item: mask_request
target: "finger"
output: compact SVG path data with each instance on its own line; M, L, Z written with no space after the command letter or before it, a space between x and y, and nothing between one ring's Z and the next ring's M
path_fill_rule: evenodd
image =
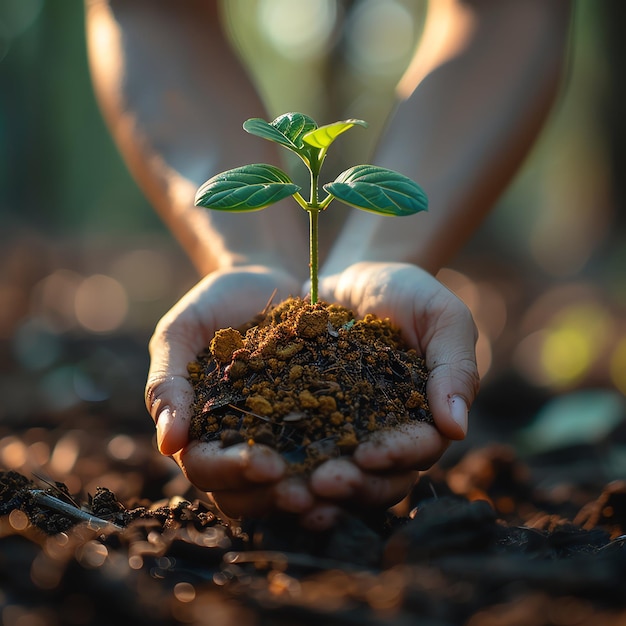
M303 479L292 477L281 481L274 487L274 504L277 509L287 512L296 513L302 513L312 508L315 500L313 495Z
M312 509L315 501L304 481L296 478L289 478L276 483L261 485L257 484L249 488L238 490L231 489L220 491L213 491L211 495L219 509L227 516L236 518L247 517L259 517L276 510L282 511L287 513L300 514Z
M276 483L283 477L286 469L286 463L276 452L261 444L249 445L244 443L222 449L220 442L207 442L193 441L175 457L187 477L195 486L204 491L217 492L225 490L243 490L266 483Z
M162 454L170 455L184 447L188 440L189 423L191 418L191 408L194 398L194 392L188 379L187 364L194 359L201 347L196 347L185 331L186 326L184 322L177 324L166 320L159 323L149 345L151 360L145 391L146 405L157 427L157 444Z
M149 342L150 364L145 390L146 405L157 427L157 444L162 454L170 455L182 449L188 443L188 432L194 393L188 378L187 364L196 359L201 349L208 344L208 335L214 331L206 318L211 316L210 309L204 313L205 319L200 318L197 304L198 292L202 283L185 295L159 322Z
M442 433L451 439L461 439L466 436L468 424L468 411L478 392L479 380L475 352L477 333L475 325L469 311L460 300L449 300L439 314L433 325L434 329L424 342L424 353L426 365L430 372L426 390L435 423Z
M410 422L388 430L380 431L372 435L357 447L353 456L355 462L362 470L371 472L427 469L440 458L447 447L449 442L433 425L426 422Z
M361 471L352 461L345 459L332 459L325 462L313 471L310 478L310 487L313 494L319 497L327 499L350 499L357 493L363 482L363 476Z
M416 483L420 474L416 471L408 471L406 472L384 474L372 473L373 474L364 473L362 484L358 494L358 500L357 504L362 507L382 507L386 508L398 503L409 493Z
M188 437L190 417L190 412L187 408L191 402L191 398L184 400L183 398L191 396L192 392L188 394L187 386L182 383L187 382L173 379L155 387L155 395L162 394L169 397L172 404L177 405L176 401L170 399L176 397L180 398L178 410L166 405L162 404L160 400L154 403L151 412L156 423L156 436L158 449L164 456L170 456L179 451L188 443Z
M376 507L384 507L391 506L401 500L408 493L415 483L418 477L418 472L413 470L381 474L377 473L366 473L352 462L346 459L328 461L315 470L311 476L310 487L314 495L325 500L350 501L359 508L371 506ZM429 458L425 463L431 463Z

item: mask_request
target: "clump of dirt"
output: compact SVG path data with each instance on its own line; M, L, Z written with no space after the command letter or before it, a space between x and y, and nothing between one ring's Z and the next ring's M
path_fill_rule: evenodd
M314 305L301 299L291 297L240 329L227 328L217 331L209 347L187 368L196 395L189 437L206 441L221 441L224 447L243 442L266 444L280 451L296 471L310 469L327 458L351 453L362 440L374 431L414 420L432 421L426 394L427 370L423 360L403 339L399 330L388 320L369 315L357 320L351 310L338 305L319 302Z

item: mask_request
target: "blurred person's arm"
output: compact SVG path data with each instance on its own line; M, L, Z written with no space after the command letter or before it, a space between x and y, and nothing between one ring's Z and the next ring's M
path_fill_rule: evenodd
M352 264L364 261L414 263L434 273L450 260L476 229L516 172L540 131L559 92L566 56L571 8L569 0L433 0L429 4L424 33L415 57L398 85L399 102L378 146L374 163L397 170L419 182L429 197L430 213L395 219L355 210L349 217L322 270L327 277L327 286L335 283L339 274Z
M300 269L305 274L307 266L306 215L295 207L282 203L263 211L242 215L207 210L193 206L196 188L208 178L227 169L254 162L279 163L273 144L253 138L242 130L242 122L249 117L266 117L263 104L227 40L220 22L219 3L214 0L131 0L86 0L86 22L89 59L96 94L112 134L133 176L202 275L217 269L250 264Z

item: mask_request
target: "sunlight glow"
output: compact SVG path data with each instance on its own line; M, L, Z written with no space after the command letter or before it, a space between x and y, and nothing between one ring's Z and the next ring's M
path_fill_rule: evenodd
M468 39L473 33L476 21L471 8L453 0L437 0L437 2L429 2L426 16L426 20L417 51L397 86L397 92L400 98L408 98L422 80L437 66L441 65L454 56L466 45Z
M559 386L577 382L588 370L592 361L592 348L589 337L580 328L566 327L548 332L541 350L541 365L548 381Z
M573 303L557 311L545 323L544 327L528 335L518 346L515 352L514 361L519 370L533 383L558 388L571 387L584 379L601 358L606 349L612 335L614 324L612 317L602 306L596 303Z
M413 16L407 8L395 0L365 0L357 5L347 27L347 56L352 65L358 70L371 74L383 74L395 70L398 65L405 63L415 44L415 28Z
M258 4L258 15L261 31L277 51L286 57L302 60L320 56L326 48L333 31L337 15L336 1L332 0L260 0Z

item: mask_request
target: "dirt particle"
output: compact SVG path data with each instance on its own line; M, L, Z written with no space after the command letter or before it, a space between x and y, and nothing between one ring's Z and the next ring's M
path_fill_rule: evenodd
M286 345L285 347L276 349L276 356L278 359L285 360L292 358L296 354L303 348L303 344L293 342Z
M335 426L341 425L345 420L343 414L338 411L334 411L329 417L329 422Z
M210 344L210 351L214 359L219 363L227 363L232 357L234 352L244 346L242 336L236 329L230 328L225 328L217 331Z
M329 315L327 311L323 309L309 310L311 311L303 310L296 320L296 331L298 335L306 339L310 339L318 337L327 332L328 327Z
M258 415L264 416L268 416L272 414L273 410L272 405L267 399L259 395L255 395L247 398L246 401L246 405L250 411Z
M289 373L289 382L293 382L298 379L301 378L303 371L303 367L300 365L295 365L290 368Z
M310 390L306 389L299 393L298 397L300 405L303 409L313 409L318 407L320 403L318 399L312 394Z
M320 411L325 414L329 415L337 411L337 404L335 400L332 396L320 396L318 399L319 407Z
M342 452L351 452L357 447L359 442L353 429L350 429L343 432L341 436L338 440L336 444Z
M413 391L410 395L405 405L407 409L421 408L425 406L426 402L424 395L417 391Z

